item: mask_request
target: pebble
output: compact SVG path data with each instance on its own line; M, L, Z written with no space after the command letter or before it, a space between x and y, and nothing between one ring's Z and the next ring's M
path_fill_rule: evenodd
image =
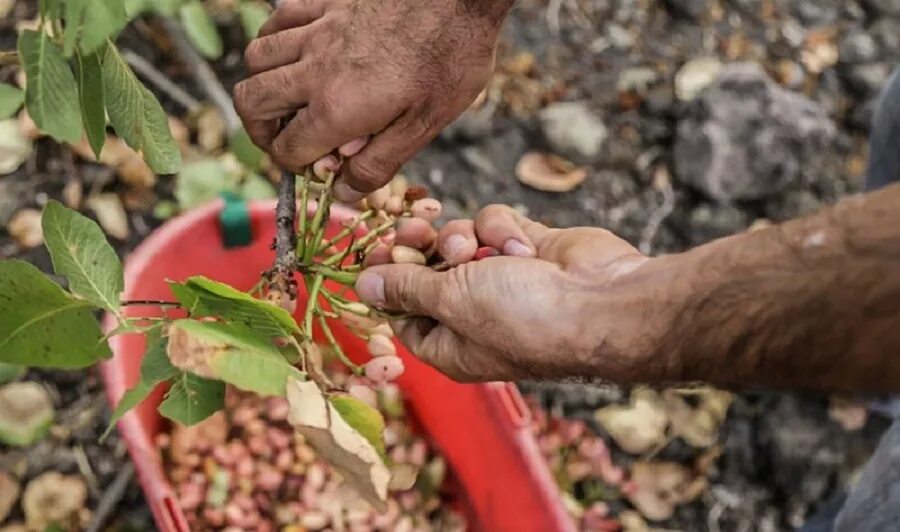
M550 105L540 111L539 116L542 132L555 153L566 155L576 155L583 158L592 159L598 156L608 136L608 130L601 118L589 108L586 102L578 101L576 102L561 102Z

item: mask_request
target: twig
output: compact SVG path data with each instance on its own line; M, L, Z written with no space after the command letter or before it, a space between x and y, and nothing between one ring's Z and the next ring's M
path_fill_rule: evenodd
M278 200L276 210L276 256L274 269L277 274L288 276L292 274L296 261L296 236L295 232L296 202L295 174L283 170L278 190ZM305 205L300 208L305 208Z
M14 51L0 51L0 66L19 65L19 57L18 52Z
M129 461L122 467L101 498L95 511L92 521L85 532L99 532L126 493L135 472L133 464Z
M233 133L241 129L241 122L234 108L232 98L222 85L218 77L208 63L197 51L189 41L179 22L168 17L162 17L162 24L172 41L179 55L186 65L191 73L195 77L200 88L205 92L208 99L222 114L229 133Z
M663 221L671 214L674 209L675 203L675 195L666 171L658 172L654 180L654 188L658 189L662 194L663 200L662 204L652 212L646 226L642 232L639 247L640 252L646 255L650 254L652 250L652 244Z
M165 93L174 101L190 112L195 112L201 108L203 104L193 96L173 82L169 78L143 57L128 49L124 49L120 52L128 64L142 77L153 84L160 90Z
M181 307L181 303L159 300L128 300L120 302L122 306L158 306L177 307Z

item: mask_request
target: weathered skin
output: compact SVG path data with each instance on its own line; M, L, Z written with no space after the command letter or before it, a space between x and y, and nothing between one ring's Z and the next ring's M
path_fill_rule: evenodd
M285 169L296 171L344 145L349 158L335 189L338 198L349 202L386 184L399 168L469 106L485 85L494 65L494 53L500 25L513 0L404 0L385 2L368 2L356 0L283 0L246 51L245 61L251 76L235 87L235 106L254 142L271 153L275 161ZM280 119L290 120L284 130L278 129ZM337 160L320 164L334 168ZM365 147L359 144L372 135Z
M900 202L900 184L877 192L850 198L815 215L756 232L722 239L680 254L649 259L610 232L595 228L550 229L499 205L486 208L474 221L440 233L438 246L442 249L454 234L519 255L465 262L442 274L414 265L375 266L364 271L357 286L361 298L373 304L426 316L397 324L397 334L419 356L454 378L465 381L512 380L527 377L595 376L619 382L703 381L734 388L756 386L883 392L900 390L900 360L895 356L900 340Z

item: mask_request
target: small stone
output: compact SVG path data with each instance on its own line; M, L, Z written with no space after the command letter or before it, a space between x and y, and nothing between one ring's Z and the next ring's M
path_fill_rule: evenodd
M18 499L21 489L19 482L10 475L4 472L0 472L0 523L6 520Z
M870 61L877 57L878 51L878 46L874 39L869 33L859 30L851 30L841 39L838 45L839 59L841 63L850 64L856 64Z
M608 136L608 131L604 123L588 106L587 102L561 102L550 105L539 112L539 116L543 134L556 153L577 155L586 158L594 158L598 156L603 145Z
M87 502L87 488L83 480L77 476L66 476L54 471L43 474L29 482L24 491L21 503L29 530L46 530L49 525L55 524L65 530L74 529L80 529L79 514Z
M673 13L684 18L692 20L698 20L707 9L707 0L666 0L666 4Z
M7 230L19 246L26 249L30 249L40 246L44 242L41 222L42 218L42 212L36 209L24 209L15 213L7 225Z
M617 88L619 92L633 92L639 94L645 94L652 84L657 81L659 76L657 71L648 67L636 67L626 69L621 72L617 84Z
M821 160L820 153L832 143L836 135L836 127L825 111L815 102L800 94L787 90L774 83L756 63L735 63L724 67L716 81L686 107L677 129L673 158L677 177L720 202L762 198L779 193L804 175L816 170L815 161Z
M692 60L684 64L675 76L675 93L677 98L682 101L691 101L704 89L713 83L719 75L722 69L722 64L718 59L707 57Z
M845 76L851 87L859 94L863 96L870 96L878 93L886 85L891 73L889 66L884 63L854 65Z

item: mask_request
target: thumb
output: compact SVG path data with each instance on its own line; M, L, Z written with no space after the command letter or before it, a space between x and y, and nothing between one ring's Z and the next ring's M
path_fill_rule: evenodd
M411 264L390 264L367 268L359 276L356 283L356 291L362 301L377 308L402 311L425 316L437 317L434 311L438 308L443 280L442 274L423 266Z

